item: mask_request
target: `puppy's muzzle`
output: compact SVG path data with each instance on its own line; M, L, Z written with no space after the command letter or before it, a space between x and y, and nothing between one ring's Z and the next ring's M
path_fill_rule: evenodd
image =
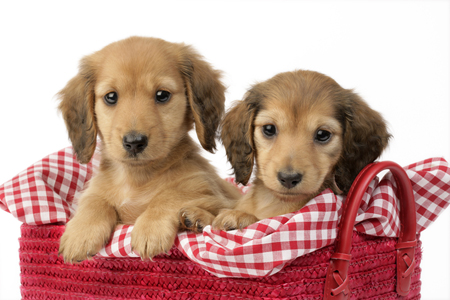
M277 175L278 181L285 187L289 189L293 188L294 187L300 183L302 179L302 174L298 173L287 173L279 172Z
M123 146L126 151L130 154L134 156L144 151L148 144L148 140L147 136L141 134L133 133L129 133L123 137Z

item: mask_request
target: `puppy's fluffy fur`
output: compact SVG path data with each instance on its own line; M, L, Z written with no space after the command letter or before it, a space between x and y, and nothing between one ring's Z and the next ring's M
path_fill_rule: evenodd
M374 111L357 95L350 90L344 89L331 78L319 73L310 71L297 71L279 74L264 82L255 85L246 95L245 99L234 106L225 116L221 134L228 158L234 170L237 181L246 185L251 175L254 162L256 162L256 175L250 192L240 200L234 210L224 209L213 222L213 227L226 230L246 227L258 220L298 210L324 189L329 188L336 194L347 193L354 179L363 167L378 158L388 143L390 137L383 119L378 112Z
M82 163L87 163L94 153L98 135L100 139L101 159L99 173L89 182L89 186L83 193L75 216L67 225L66 230L61 239L60 252L66 261L72 262L81 261L96 254L109 239L116 223L135 224L131 237L132 248L143 258L149 258L169 250L172 246L177 232L180 228L201 231L204 226L211 224L214 217L223 208L232 207L240 195L239 191L218 177L213 168L199 153L199 148L188 134L194 123L199 140L204 149L212 152L215 148L216 131L224 110L224 88L219 79L219 73L211 68L191 47L152 38L131 37L111 44L81 60L79 72L59 94L61 110L78 160Z

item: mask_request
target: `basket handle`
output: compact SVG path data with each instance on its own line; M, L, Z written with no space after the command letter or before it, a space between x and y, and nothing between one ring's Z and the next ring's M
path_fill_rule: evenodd
M395 178L398 189L398 196L400 200L400 224L401 222L400 235L396 246L397 252L397 294L405 296L409 293L412 273L415 267L416 226L416 217L414 196L410 180L407 175L404 169L394 162L385 161L368 164L359 174L353 183L347 196L338 228L338 234L335 246L335 252L331 258L327 273L324 295L324 299L328 300L335 299L350 299L350 291L348 273L351 257L350 253L353 230L357 213L364 194L369 184L378 173L384 170L390 170Z

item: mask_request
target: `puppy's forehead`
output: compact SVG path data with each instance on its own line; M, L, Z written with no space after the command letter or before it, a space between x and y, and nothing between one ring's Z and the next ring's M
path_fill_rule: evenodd
M259 92L264 96L257 119L263 122L271 119L275 121L290 124L290 128L294 124L300 125L306 123L326 123L333 119L336 119L337 112L336 93L341 87L330 78L319 73L307 71L299 71L297 72L282 73L263 83Z
M109 45L95 54L98 61L99 72L98 76L99 80L107 81L111 82L117 80L121 81L125 80L136 83L140 81L148 82L153 81L167 81L169 78L174 86L178 83L174 82L182 79L178 68L178 64L174 47L164 41L156 40L129 39Z

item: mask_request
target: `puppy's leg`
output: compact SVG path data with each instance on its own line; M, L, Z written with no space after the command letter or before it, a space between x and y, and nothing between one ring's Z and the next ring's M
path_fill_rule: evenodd
M201 233L206 225L211 225L215 217L212 213L202 208L194 206L188 206L180 210L178 215L182 230L187 230L192 231L196 233Z
M151 258L157 255L170 250L173 245L179 229L189 229L198 232L202 231L204 226L211 224L215 213L216 215L223 200L214 196L200 197L197 192L191 194L184 191L168 190L152 199L148 207L138 218L135 223L131 236L131 241L132 249L138 253L142 259ZM192 224L186 224L186 219L183 220L184 225L181 225L180 218L184 211L186 216L189 216L189 220ZM181 198L187 206L180 211L180 202Z
M137 219L131 234L131 242L132 250L138 253L142 259L146 259L151 258L159 254L169 251L173 245L179 226L178 214L179 208L179 199L183 199L186 195L172 191L166 191L153 198L147 208Z
M225 231L237 229L241 230L246 227L258 221L257 217L251 214L247 213L243 211L230 209L223 209L213 221L212 225L213 229L225 230Z
M112 232L117 222L117 215L115 209L99 196L87 193L82 196L80 200L80 204L73 219L68 222L64 233L61 238L60 243L59 252L63 257L66 262L79 262L92 257L109 241Z

